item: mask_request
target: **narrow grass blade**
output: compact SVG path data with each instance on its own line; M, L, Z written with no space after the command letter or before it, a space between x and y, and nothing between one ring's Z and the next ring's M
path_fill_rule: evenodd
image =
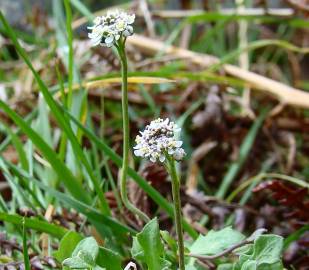
M72 145L73 149L77 156L82 162L86 169L100 200L103 212L110 215L110 210L107 203L102 190L101 191L99 180L94 176L93 171L82 149L79 144L77 139L72 130L70 125L63 116L60 109L58 105L54 100L48 89L31 63L24 49L20 45L14 32L7 22L1 11L0 11L0 19L2 22L18 52L28 66L32 72L35 78L44 97L46 102L50 108L56 119L59 125L66 134ZM84 192L81 197L85 199L87 197ZM74 191L74 185L69 189ZM59 164L61 161L57 158L56 158ZM66 173L70 172L68 169ZM63 181L69 181L67 179ZM73 184L79 184L78 182Z
M22 142L21 141L17 135L11 130L11 128L5 125L4 125L8 133L8 134L11 138L12 142L15 147L16 150L18 154L19 160L23 169L27 171L29 167L28 162L25 151L24 151Z
M72 104L73 95L72 91L73 79L74 74L73 71L73 63L74 65L73 58L73 34L71 26L72 18L72 14L70 6L69 0L64 0L64 4L66 13L66 21L67 39L67 43L69 48L68 57L68 93L67 102L68 108L71 108Z
M25 219L24 217L22 221L23 227L23 252L24 262L25 270L31 270L31 266L28 252L27 240L26 229L25 223Z
M220 12L206 12L208 13L203 13L198 15L194 15L187 18L187 22L191 23L206 22L226 20L245 20L249 21L256 20L258 19L260 22L267 23L284 23L288 24L293 27L307 28L309 27L309 23L307 20L296 18L288 18L290 17L285 18L276 16L262 15L258 15L230 14L224 14Z
M53 150L34 130L29 127L27 123L25 123L23 119L12 110L2 101L0 99L0 108L12 119L31 140L41 152L56 172L58 176L63 182L66 187L74 197L85 202L90 202L90 197L86 194L84 189L82 186L63 163L60 160Z
M305 233L309 231L309 225L307 225L309 224L305 225L293 233L291 234L286 238L285 237L284 244L284 250L285 250L289 247L292 242L296 241Z
M37 218L31 218L23 217L19 215L15 214L10 214L2 212L0 212L0 220L4 222L8 222L15 225L19 226L23 226L23 219L24 221L24 226L27 228L35 230L39 232L43 232L60 239L61 238L67 233L67 229L64 228L60 226L53 224L52 223L40 220Z
M251 149L259 129L262 125L267 113L267 110L264 110L260 115L255 121L241 145L240 147L238 160L232 163L229 168L223 179L221 184L216 194L217 198L224 198L230 186L235 178L242 167Z
M132 229L107 216L102 214L87 204L81 202L63 193L57 191L43 184L39 181L33 177L32 177L22 170L14 165L8 162L6 163L14 173L14 174L19 176L24 177L36 184L39 188L43 190L68 206L73 208L87 217L89 221L100 226L107 226L116 233L120 234L127 233L131 233L136 234L135 230Z
M222 57L219 62L215 64L210 66L207 70L209 72L214 72L218 70L221 66L235 59L241 54L244 52L253 50L268 46L276 46L284 49L302 54L308 54L309 52L309 48L304 48L298 47L288 42L283 40L273 39L269 39L267 40L262 40L254 41L249 44L246 47L242 48L242 47L235 50Z

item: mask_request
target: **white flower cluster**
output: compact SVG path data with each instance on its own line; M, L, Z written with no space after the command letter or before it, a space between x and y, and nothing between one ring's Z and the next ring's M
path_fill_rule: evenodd
M92 31L87 35L91 40L92 45L95 46L99 45L99 44L103 46L110 47L118 40L122 37L120 36L127 37L133 34L133 29L132 25L135 19L135 15L130 15L124 12L119 11L116 10L112 11L108 11L106 15L97 17L94 20L94 25L87 28Z
M141 136L139 135L135 139L136 145L134 148L134 154L137 156L149 158L152 162L156 162L158 159L161 163L165 161L165 154L171 155L174 159L178 161L182 160L185 155L185 151L181 147L183 142L176 139L176 135L180 130L174 122L172 122L168 119L163 120L159 118L150 123L143 132L140 132Z

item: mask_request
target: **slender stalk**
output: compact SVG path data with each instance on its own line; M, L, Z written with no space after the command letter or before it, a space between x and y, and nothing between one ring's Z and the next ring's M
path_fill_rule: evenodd
M169 172L171 176L172 182L172 191L174 206L174 215L176 226L176 230L178 241L178 251L179 268L180 270L184 270L185 269L184 258L184 242L183 238L182 219L181 209L180 194L180 183L176 170L175 163L174 159L171 156L167 155L166 156L168 162L168 166Z
M123 158L121 174L120 183L120 189L121 197L125 206L132 212L146 222L149 222L150 220L147 215L138 209L132 204L130 202L127 195L126 185L129 163L129 124L128 101L127 77L127 60L124 43L118 43L120 44L116 47L118 51L120 59L121 64L122 84L122 107L123 129Z

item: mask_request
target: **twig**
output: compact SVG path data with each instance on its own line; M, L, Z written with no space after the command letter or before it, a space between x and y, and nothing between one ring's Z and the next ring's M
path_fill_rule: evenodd
M263 91L270 94L280 100L283 104L305 108L309 108L309 93L300 90L282 83L243 69L233 65L227 64L223 64L222 67L225 72L230 75L243 80L249 84L252 89ZM219 59L213 56L204 54L196 53L192 51L172 46L168 46L163 42L135 34L126 41L143 51L143 52L154 55L161 51L165 51L165 54L187 58L192 62L206 68L212 65L219 63Z
M152 18L152 16L149 10L148 5L146 0L139 0L139 6L140 10L144 17L148 32L149 32L150 37L154 38L156 36L155 31L155 27Z
M299 0L285 0L285 2L286 2L291 6L296 9L301 11L307 14L309 13L309 8L308 1L305 1L303 2Z
M288 17L293 15L294 14L294 10L290 8L284 8L278 9L280 8L273 9L271 8L267 10L267 12L262 8L247 8L243 10L237 15L255 16L264 15L268 15L284 17ZM157 17L164 18L182 18L187 17L204 14L206 12L203 10L154 10L156 11L152 11L152 15ZM224 15L231 15L236 13L236 9L230 8L225 8L220 10L220 13Z
M244 20L239 20L238 25L238 36L239 48L244 48L248 46L247 31L248 33L248 22ZM242 101L243 111L244 115L247 115L252 119L256 118L251 108L250 107L250 92L251 92L249 87L245 87L242 96ZM249 60L248 51L245 51L239 55L239 66L245 70L249 70ZM238 14L242 12L245 8L245 1L243 0L236 0L237 8L237 10L236 8Z
M272 8L268 9L266 13L263 8L248 8L238 15L254 16L265 15L277 16L282 17L288 17L293 16L294 10L290 8L276 8L272 9ZM151 12L152 16L163 18L182 18L191 16L204 14L206 12L203 10L156 10ZM85 16L75 20L72 24L72 28L75 29L88 22L89 19ZM236 9L231 8L220 9L220 13L226 15L232 15L236 13ZM93 17L102 15L106 13L107 9L103 9L93 13ZM125 8L124 5L120 5L112 7L121 9ZM144 16L140 11L136 11L138 16Z
M243 241L234 245L233 245L220 253L213 255L208 255L210 256L204 255L193 254L191 253L185 255L196 258L203 261L208 260L214 260L230 253L234 250L242 246L253 243L253 240L247 240L247 239Z

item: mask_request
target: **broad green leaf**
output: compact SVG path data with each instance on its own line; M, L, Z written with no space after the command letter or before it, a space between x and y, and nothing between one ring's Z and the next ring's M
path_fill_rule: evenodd
M168 245L171 250L176 254L177 252L177 243L175 239L171 237L171 236L168 231L160 231L161 235L161 236L163 239Z
M281 261L282 252L283 248L283 239L281 236L270 234L266 235L262 235L257 238L254 242L254 244L250 244L248 248L243 250L243 254L241 254L239 258L239 262L236 264L238 268L242 270L246 269L269 270L278 270L283 269ZM255 264L257 268L252 268ZM238 250L239 254L242 252Z
M251 234L247 239L247 241L254 241L264 233L267 232L267 229L261 228L259 229L258 229Z
M277 262L280 260L283 247L283 239L281 236L268 234L270 235L263 235L256 239L255 243L254 244L254 251L252 255L252 259L254 259L258 261L259 265L264 264L272 264Z
M226 264L222 264L218 265L218 266L217 270L233 270L234 265L230 263L224 263Z
M170 269L170 263L164 259L165 253L163 244L160 238L160 232L158 222L156 217L149 222L145 226L141 232L137 234L133 241L132 256L137 259L140 260L146 264L149 270L162 270L166 269L166 270Z
M241 270L257 270L257 262L254 260L249 260L247 261L242 265Z
M122 257L117 253L109 249L102 247L101 248L100 246L99 251L96 261L97 265L107 269L120 270L122 270Z
M93 255L90 251L83 250L81 250L77 252L76 256L71 257L73 258L77 257L79 258L85 262L86 263L92 266L95 266L96 265L93 257L94 253Z
M63 262L65 259L70 257L77 244L84 238L79 234L73 231L68 231L61 240L59 246L58 250L53 254L56 259L60 262Z
M92 265L87 264L87 263L80 258L78 257L70 257L72 258L68 258L63 261L63 266L69 267L71 269L91 269Z
M285 268L283 266L281 261L273 264L263 264L258 266L257 270L284 270Z
M96 241L93 237L87 237L79 242L76 246L70 258L68 258L63 261L63 265L68 267L72 269L93 269L96 265L96 259L98 255L99 249L99 247Z
M200 235L196 241L194 242L190 248L190 252L195 254L206 255L213 255L223 251L224 250L233 245L238 243L244 239L245 237L244 235L237 231L232 229L231 227L227 227L219 231L210 230L206 236Z
M77 246L75 248L72 254L72 257L78 256L82 253L83 257L85 255L86 257L86 253L91 254L91 257L93 262L95 261L99 251L99 247L94 237L87 237L79 242ZM87 258L86 259L87 261Z

